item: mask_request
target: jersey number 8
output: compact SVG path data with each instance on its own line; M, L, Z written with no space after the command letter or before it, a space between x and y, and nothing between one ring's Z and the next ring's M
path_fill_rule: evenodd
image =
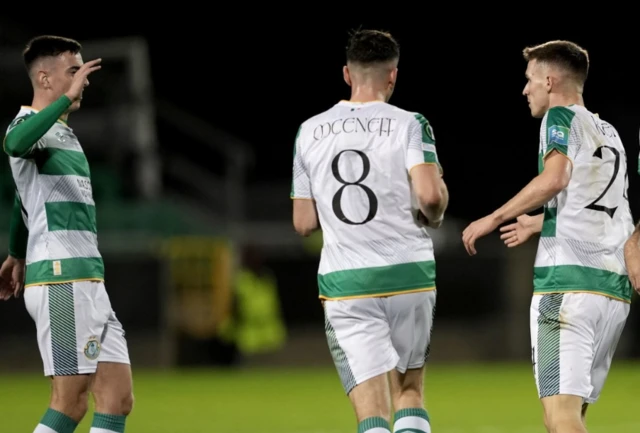
M374 192L367 186L361 183L368 177L370 170L370 160L363 151L347 149L340 152L333 159L331 167L332 173L336 180L342 184L333 197L332 204L334 213L339 220L347 224L354 225L362 225L368 223L376 216L378 208L378 200ZM353 186L361 188L365 193L369 201L369 209L366 217L363 221L357 222L351 221L346 217L342 208L341 201L344 190L349 186ZM340 157L346 152L352 152L361 157L363 166L363 171L359 179L353 182L345 181L340 173L339 166Z

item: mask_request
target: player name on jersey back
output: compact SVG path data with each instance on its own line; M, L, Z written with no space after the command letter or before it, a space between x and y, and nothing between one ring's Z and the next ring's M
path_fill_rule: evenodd
M333 135L346 134L373 134L382 137L390 137L397 126L397 119L389 117L359 117L351 116L323 122L314 127L312 133L313 140L321 140L326 139Z
M435 263L432 241L426 230L417 223L415 217L417 204L413 196L409 174L410 169L419 164L438 164L432 128L423 116L400 109L384 102L355 103L342 101L325 112L313 117L302 124L296 136L291 197L295 199L313 199L316 203L324 241L318 273L320 297L324 299L337 299L370 296L382 296L435 288Z

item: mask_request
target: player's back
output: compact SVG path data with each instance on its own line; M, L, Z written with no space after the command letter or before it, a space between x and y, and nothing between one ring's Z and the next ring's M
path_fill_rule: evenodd
M633 222L627 197L627 159L625 150L617 130L610 124L582 106L573 105L568 107L553 107L544 117L541 130L541 156L555 149L566 155L572 162L572 174L568 186L545 207L545 215L536 265L537 286L562 289L572 286L576 289L595 291L619 298L627 299L632 295L627 279L623 252L624 244L633 231Z
M434 286L435 270L432 242L425 229L416 222L415 216L417 207L412 191L408 170L412 164L408 160L407 153L412 134L430 131L430 127L423 117L383 102L356 103L342 101L327 111L306 121L300 128L297 149L309 175L311 189L316 203L324 240L319 275L321 297L330 298L390 294L417 290ZM425 153L418 137L420 159ZM416 163L426 162L422 159Z

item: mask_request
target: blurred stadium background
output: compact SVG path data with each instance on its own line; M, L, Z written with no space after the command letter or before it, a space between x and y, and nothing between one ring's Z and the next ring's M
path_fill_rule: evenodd
M298 124L349 94L340 73L347 30L361 24L388 29L398 37L402 46L399 87L392 103L423 114L432 122L451 195L450 214L444 227L434 234L438 264L439 299L427 385L427 401L435 433L522 433L543 431L541 413L531 376L528 319L535 242L511 251L504 249L496 234L480 242L478 257L468 258L459 239L465 224L494 210L536 174L538 120L531 119L522 95L524 64L520 55L523 46L557 38L571 38L591 51L593 66L587 88L587 105L617 126L627 146L632 210L637 214L638 89L626 89L625 78L632 82L632 68L608 68L607 60L629 49L605 37L570 31L513 32L513 38L479 32L471 47L426 41L419 28L400 21L336 20L335 25L290 23L286 29L264 23L248 26L243 31L209 30L204 19L189 21L193 34L176 35L157 24L110 16L107 10L101 18L112 21L108 27L79 22L65 29L46 20L0 17L0 126L5 129L21 105L30 105L31 89L21 62L21 51L28 38L49 32L81 40L84 59L103 58L103 69L91 77L82 108L69 119L89 158L98 213L99 241L106 265L107 288L118 316L126 328L134 371L137 402L126 431L135 433L212 432L344 433L355 431L355 420L333 368L325 340L322 310L317 298L316 273L322 235L303 240L293 232L289 197L292 146ZM46 406L48 394L35 339L35 328L20 299L0 304L0 432L30 432ZM602 401L590 409L590 432L637 432L640 423L633 409L640 383L640 315L634 305ZM13 186L5 157L0 159L0 250L6 246Z

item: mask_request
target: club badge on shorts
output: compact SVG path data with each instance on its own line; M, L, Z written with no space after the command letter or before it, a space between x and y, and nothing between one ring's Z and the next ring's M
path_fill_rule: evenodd
M84 348L84 353L87 359L92 360L96 360L99 355L101 350L101 346L99 341L96 336L89 337L89 339Z

